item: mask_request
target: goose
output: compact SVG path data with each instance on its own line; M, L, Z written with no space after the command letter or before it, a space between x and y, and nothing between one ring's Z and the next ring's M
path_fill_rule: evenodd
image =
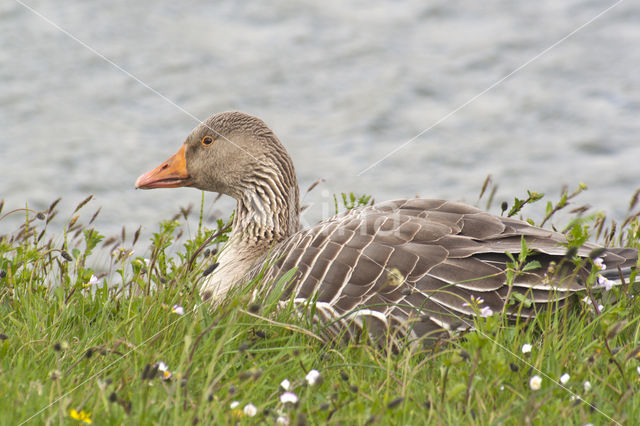
M629 278L638 261L638 250L631 248L604 248L588 242L572 249L564 234L535 226L518 219L495 215L459 202L419 198L400 199L352 209L304 229L300 229L299 189L293 163L283 144L262 120L248 114L234 111L215 114L194 128L178 151L165 162L136 179L135 187L143 189L187 187L233 196L237 203L230 236L217 260L219 267L201 284L201 298L217 305L233 289L262 274L261 297L272 291L280 291L279 300L312 312L314 320L320 322L327 337L349 340L361 336L362 330L375 339L391 336L419 342L472 328L474 317L500 313L511 319L532 318L546 309L559 309L592 284L620 282ZM523 249L528 253L526 267L514 265ZM276 289L274 284L290 272L295 271L285 285Z

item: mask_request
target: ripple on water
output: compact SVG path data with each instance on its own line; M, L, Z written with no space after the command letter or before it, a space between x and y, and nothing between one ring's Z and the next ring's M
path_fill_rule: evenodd
M488 91L483 91L601 11L598 2L437 2L373 0L365 3L328 0L319 3L280 1L261 4L195 1L177 7L177 2L116 2L106 7L80 1L39 2L40 11L172 100L195 117L204 118L214 112L239 109L264 117L290 151L303 189L320 177L327 179L311 196L314 221L330 210L319 205L333 202L325 193L352 191L372 193L378 201L417 194L475 201L485 176L491 172L500 187L499 196L509 200L530 188L556 197L562 185L585 181L591 188L583 198L596 208L622 215L640 179L639 162L640 50L639 2L625 2ZM60 195L71 208L91 190L103 209L97 227L114 234L124 225L133 230L142 223L148 236L159 220L171 217L179 207L200 202L200 193L191 189L141 192L131 189L136 177L173 154L196 122L189 116L14 3L0 1L0 112L0 161L4 176L0 183L0 198L7 199L7 208L28 205L45 207ZM428 128L423 135L360 177L357 173ZM19 221L0 221L0 233L6 232ZM221 204L228 214L234 205L228 200ZM204 209L216 209L210 195Z

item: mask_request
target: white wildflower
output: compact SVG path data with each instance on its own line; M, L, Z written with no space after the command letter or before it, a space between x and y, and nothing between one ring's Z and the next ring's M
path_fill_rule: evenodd
M112 256L116 257L127 253L127 251L126 249L122 247L118 247L112 251Z
M245 406L243 410L244 414L248 416L248 417L252 417L256 415L257 414L257 410L256 406L251 403L250 403L246 405Z
M585 392L589 392L591 390L592 386L590 382L589 381L585 381L584 384L584 388Z
M184 308L176 304L172 307L172 312L177 314L179 315L183 315L184 313Z
M530 353L532 349L532 345L528 343L523 344L523 345L521 350L523 354L525 354Z
M601 275L598 275L597 282L597 287L604 287L606 291L610 291L616 283L608 279Z
M561 384L565 385L569 382L570 378L570 375L567 373L563 373L565 374L561 375L559 380Z
M598 304L598 312L602 312L604 309L604 305L600 304L599 306Z
M94 286L98 284L99 282L98 278L94 275L92 274L89 281L85 284L82 286L85 287L85 288Z
M285 426L289 425L289 420L287 417L283 416L278 416L276 420L276 424L281 425L285 425Z
M172 374L168 367L164 362L161 361L157 363L157 369L162 373L163 377L164 380L168 380L171 376Z
M284 404L290 403L295 405L298 401L298 397L295 393L291 392L284 392L280 397L281 402Z
M472 303L466 302L462 304L463 307L467 306L480 305L484 303L484 300L480 297L476 297L472 295L470 297L470 302Z
M494 313L492 309L490 307L486 306L480 310L480 316L483 317L488 317L493 315Z
M308 373L305 378L307 382L310 386L313 386L320 383L322 379L320 374L318 370L313 369L308 372Z
M534 390L539 390L541 387L542 382L542 378L540 376L536 375L535 375L530 379L529 384L531 389Z
M593 260L593 263L597 266L599 270L606 270L606 264L603 263L603 259L600 257L598 257Z
M240 403L237 401L233 401L230 403L230 407L232 410L238 407Z
M639 376L640 374L640 366L637 366L637 372Z
M284 379L280 384L280 386L283 390L288 391L290 387L290 382L288 379Z
M587 296L586 296L582 299L581 299L585 304L590 305L592 304L592 300Z

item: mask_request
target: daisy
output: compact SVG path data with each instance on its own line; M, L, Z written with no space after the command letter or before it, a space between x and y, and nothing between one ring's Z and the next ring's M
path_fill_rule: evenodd
M542 378L540 376L536 375L535 375L530 379L529 384L531 389L534 390L539 390L541 387L542 382Z
M284 379L280 384L280 386L283 390L288 391L290 387L290 382L288 379Z
M280 397L281 402L284 404L290 403L292 404L296 404L299 400L297 395L295 393L291 392L284 392Z
M313 369L308 372L305 378L307 382L310 386L313 386L320 383L322 379L320 374L317 370Z
M158 372L159 370L162 374L164 380L168 380L172 375L171 371L169 370L167 365L163 362L161 361L157 363Z
M248 417L252 417L256 415L257 414L257 410L256 406L250 403L246 405L245 406L243 410L244 414L248 416Z

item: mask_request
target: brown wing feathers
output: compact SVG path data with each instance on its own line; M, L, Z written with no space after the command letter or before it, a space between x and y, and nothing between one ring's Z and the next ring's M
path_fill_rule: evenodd
M471 302L472 298L483 298L483 305L495 312L503 311L508 294L518 293L538 306L553 302L564 303L574 292L583 288L567 268L570 278L552 280L544 274L561 262L566 252L566 240L562 234L531 226L519 220L494 216L468 205L440 200L410 199L385 202L375 206L352 210L295 235L278 246L270 256L281 259L267 272L265 279L276 279L294 267L298 268L295 278L282 295L283 300L291 297L301 300L316 296L321 318L332 317L334 322L329 328L334 335L339 329L350 334L366 320L369 332L379 333L395 328L418 338L433 334L444 329L469 328L471 316L477 313ZM540 268L518 275L510 293L506 283L507 251L517 256L520 251L522 238L535 254L529 259L540 262ZM634 266L638 253L633 249L611 249L601 255L610 268ZM535 315L536 307L511 304L505 309L508 314L529 317ZM578 255L587 257L596 246L588 244L578 250ZM584 281L589 273L587 269L578 272ZM342 315L343 321L334 321Z

